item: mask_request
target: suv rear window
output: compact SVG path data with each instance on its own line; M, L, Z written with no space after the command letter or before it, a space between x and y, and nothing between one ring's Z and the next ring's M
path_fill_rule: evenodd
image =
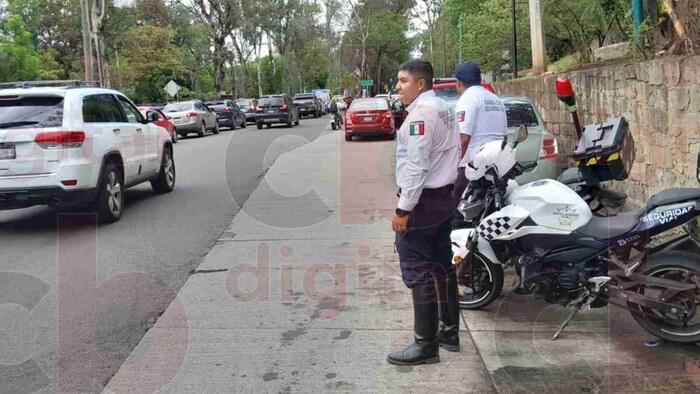
M539 123L534 108L530 104L524 103L504 103L507 116L507 127L518 127L523 124L529 127L535 127L539 125Z
M242 109L248 109L249 107L249 101L247 100L240 100L235 102L235 104L239 106Z
M209 106L221 106L225 105L225 102L221 101L217 102L207 102L206 105Z
M186 111L192 109L193 104L191 103L173 103L165 106L163 110L165 112L177 112Z
M22 128L45 127L61 127L63 122L63 97L57 96L34 96L30 97L6 96L0 96L0 128Z
M377 99L365 100L357 100L353 101L350 107L351 110L376 110L389 109L387 100L382 98Z
M294 96L293 100L308 100L313 99L316 97L313 95L297 95L295 96Z
M275 97L271 98L264 98L260 99L259 104L260 106L267 105L279 105L279 106L283 105L284 101L285 100L281 97Z
M456 88L441 88L443 89L437 88L439 89L434 89L435 95L441 98L446 101L455 101L459 99L459 94Z

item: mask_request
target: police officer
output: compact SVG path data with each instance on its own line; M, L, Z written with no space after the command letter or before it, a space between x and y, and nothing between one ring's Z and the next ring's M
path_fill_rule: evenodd
M410 365L439 362L439 345L450 351L459 351L459 312L456 273L451 262L451 217L457 206L451 192L457 173L457 166L459 159L459 138L453 109L435 95L432 89L433 69L429 62L422 60L410 60L401 66L398 75L397 89L409 115L398 132L396 179L400 188L398 206L392 223L393 229L396 233L396 249L399 255L403 282L412 292L414 312L414 343L404 350L389 354L387 362L399 365Z
M480 68L476 63L466 62L458 66L454 73L457 80L457 91L461 95L456 105L456 113L460 135L461 159L459 163L458 174L453 193L455 198L458 202L468 184L465 174L465 166L483 144L496 140L502 140L506 134L507 122L505 107L497 96L482 85ZM454 227L460 227L464 225L462 216L456 211L454 221Z

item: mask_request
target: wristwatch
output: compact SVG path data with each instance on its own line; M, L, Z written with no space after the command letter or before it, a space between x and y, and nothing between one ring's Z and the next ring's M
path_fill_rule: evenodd
M402 217L404 217L410 214L410 211L406 211L399 208L396 208L395 212L397 216Z

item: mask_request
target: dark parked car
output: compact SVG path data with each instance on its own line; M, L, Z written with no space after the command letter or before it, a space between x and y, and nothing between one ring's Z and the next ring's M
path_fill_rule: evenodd
M228 127L235 131L239 126L245 128L247 124L245 115L237 105L231 100L222 100L218 101L210 101L205 104L216 113L218 123L220 127Z
M285 94L281 95L270 95L261 97L256 108L256 124L258 129L262 129L264 123L269 128L273 124L285 124L289 129L294 125L299 125L300 114L296 106L290 96Z
M236 99L235 104L245 113L246 121L251 123L255 123L255 110L258 104L258 99Z
M293 99L294 104L298 107L300 116L314 116L315 119L324 114L323 106L316 96L311 93L296 94Z

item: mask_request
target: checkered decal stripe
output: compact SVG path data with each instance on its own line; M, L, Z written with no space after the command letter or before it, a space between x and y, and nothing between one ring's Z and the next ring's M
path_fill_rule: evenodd
M510 221L511 223L511 218L507 217L501 217L494 219L488 219L478 225L478 235L486 240L490 240L502 234L511 228Z

